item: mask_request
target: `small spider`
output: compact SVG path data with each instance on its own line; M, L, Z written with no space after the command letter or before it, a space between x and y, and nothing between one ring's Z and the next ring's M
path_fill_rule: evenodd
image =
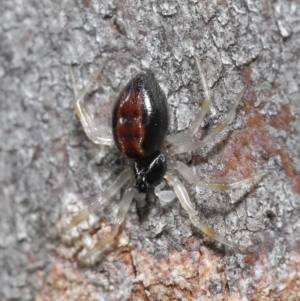
M260 173L245 179L232 183L214 183L201 181L185 164L174 159L175 155L197 150L216 138L219 133L228 125L234 116L237 107L244 94L245 88L238 95L231 109L224 118L223 122L217 125L204 139L197 141L193 139L211 105L210 93L199 60L195 58L196 65L203 85L205 99L198 113L193 125L187 132L167 136L168 126L168 107L166 97L156 80L153 73L149 70L139 74L132 78L120 94L114 106L112 121L113 137L104 137L94 123L93 119L84 107L84 100L105 66L105 63L100 67L83 90L78 94L72 70L70 72L76 103L75 110L89 139L96 144L109 145L115 144L123 155L130 159L132 166L124 170L110 187L99 199L73 218L65 230L69 230L81 222L99 206L103 206L127 183L127 187L120 203L119 208L110 233L96 244L97 245L81 259L86 260L107 246L116 235L120 226L123 222L131 204L132 200L154 188L155 195L163 202L171 202L176 196L187 213L193 225L212 239L245 253L249 250L222 237L206 224L199 220L185 187L175 174L178 173L189 183L204 189L209 189L217 191L223 191L253 183L261 178L265 173ZM167 184L174 190L161 190Z

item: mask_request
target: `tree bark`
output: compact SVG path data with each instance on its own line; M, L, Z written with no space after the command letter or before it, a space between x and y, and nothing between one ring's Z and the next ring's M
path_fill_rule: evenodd
M13 0L0 2L0 113L1 119L0 138L0 300L234 300L300 300L300 121L300 76L300 1L232 1L172 1L87 0L79 1L23 1ZM77 211L94 201L129 163L113 148L92 144L85 135L74 111L74 100L69 73L70 65L74 71L78 88L82 89L98 66L106 60L107 65L88 102L90 110L94 112L101 128L109 128L112 104L129 79L140 71L151 68L168 99L170 112L170 134L188 129L203 101L203 91L194 59L195 55L200 59L211 93L213 104L196 138L200 139L218 124L230 108L237 94L245 87L246 92L235 119L215 146L177 157L204 179L229 182L246 178L264 170L267 174L258 184L228 192L202 191L194 186L184 183L201 219L229 240L251 247L252 253L245 255L213 242L194 228L177 199L164 205L150 193L145 200L134 202L110 252L88 267L79 266L78 259L85 250L110 231L110 217L115 213L122 191L118 194L107 211L101 209L78 228L66 233L62 226Z

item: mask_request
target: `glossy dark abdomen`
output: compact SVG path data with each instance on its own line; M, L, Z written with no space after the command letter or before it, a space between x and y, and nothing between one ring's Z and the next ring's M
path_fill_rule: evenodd
M128 157L136 160L142 158L146 157L161 149L165 137L168 129L168 116L167 101L164 94L151 71L136 75L124 88L117 100L113 112L113 131L115 143L121 152Z

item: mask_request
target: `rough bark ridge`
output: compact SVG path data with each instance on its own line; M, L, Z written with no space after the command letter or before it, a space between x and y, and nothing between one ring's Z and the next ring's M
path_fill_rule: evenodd
M75 1L13 1L0 1L0 113L1 119L0 138L0 300L7 300L298 300L300 289L300 218L300 115L299 95L300 79L300 5L298 1L230 1L170 1L91 0ZM186 185L202 219L212 226L222 235L246 246L254 244L255 253L245 256L213 243L194 229L178 201L163 206L150 195L147 203L138 202L131 207L124 226L118 237L115 250L89 268L77 268L76 259L80 243L90 246L99 239L90 229L101 228L97 235L102 236L109 231L109 210L105 215L101 211L81 226L81 231L63 234L60 224L78 208L87 206L123 169L127 162L122 159L115 148L97 147L87 140L74 113L74 102L67 67L73 66L78 85L82 88L98 65L106 59L107 65L98 87L89 102L105 127L112 103L128 80L140 70L151 67L167 96L170 105L171 133L188 128L202 100L202 89L192 55L201 59L214 101L204 126L206 133L221 120L238 92L247 86L247 93L227 136L213 148L180 157L205 179L227 180L242 179L261 170L269 170L268 175L255 187L227 193L203 192L190 185Z

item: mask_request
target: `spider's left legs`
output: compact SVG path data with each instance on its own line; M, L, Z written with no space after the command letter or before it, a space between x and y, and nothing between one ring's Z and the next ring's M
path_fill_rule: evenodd
M138 191L133 187L131 187L126 190L122 199L121 202L117 215L113 223L110 233L97 243L95 247L86 254L86 255L80 260L85 261L90 258L96 253L100 251L108 245L114 238L117 234L120 226L124 221L127 213L129 209L131 203L133 199L138 193Z
M200 63L197 57L195 55L194 59L196 63L197 67L201 80L204 91L204 95L205 97L201 107L198 111L196 118L193 125L192 126L188 131L187 133L181 133L167 136L167 141L170 143L180 144L191 140L191 138L195 135L202 123L206 114L210 108L211 104L210 92Z
M214 230L204 223L200 221L196 215L196 212L191 202L184 185L180 182L178 178L174 176L170 173L166 173L165 178L169 185L173 187L176 194L182 206L188 214L191 222L194 226L200 230L206 235L214 240L215 240L231 247L238 250L242 253L248 253L248 249L228 240L217 234Z
M76 113L80 120L82 124L84 130L89 139L96 144L109 145L113 145L113 141L112 137L103 135L99 130L95 124L93 119L86 109L84 103L85 99L95 83L102 71L105 66L104 62L93 75L86 86L82 91L78 92L72 68L69 69L70 76L72 83L73 89L73 93L76 100L75 109Z

